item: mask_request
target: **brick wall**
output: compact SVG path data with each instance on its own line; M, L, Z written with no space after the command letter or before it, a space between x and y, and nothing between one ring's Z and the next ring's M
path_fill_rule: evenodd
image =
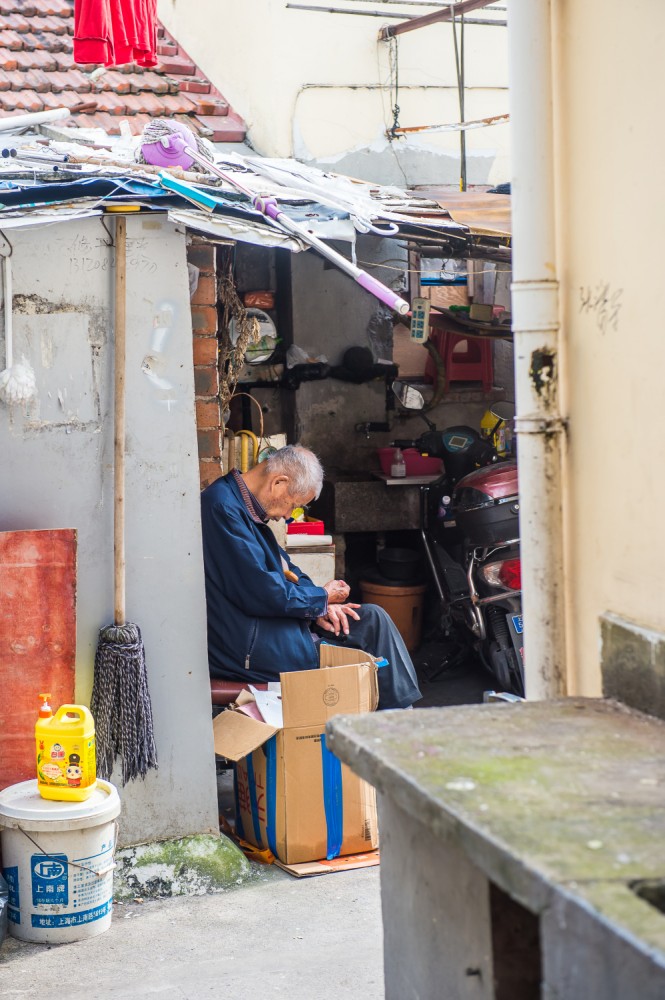
M219 389L219 378L217 365L218 343L218 321L216 283L216 266L215 247L211 245L192 243L188 249L187 260L200 269L198 287L191 301L196 411L200 476L202 490L222 474L221 456L222 452L222 427L218 393Z

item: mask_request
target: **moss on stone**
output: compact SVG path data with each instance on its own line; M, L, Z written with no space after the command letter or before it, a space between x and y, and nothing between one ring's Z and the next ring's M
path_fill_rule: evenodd
M117 865L114 878L114 898L121 902L136 898L156 898L183 895L198 895L226 891L239 885L248 877L250 869L249 862L233 842L224 836L196 835L179 839L157 842L125 848L117 852L116 859Z

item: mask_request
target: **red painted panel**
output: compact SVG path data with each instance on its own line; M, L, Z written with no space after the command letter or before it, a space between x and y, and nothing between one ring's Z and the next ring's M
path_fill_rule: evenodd
M34 728L39 708L39 692L51 692L53 709L74 700L76 633L76 531L72 529L0 532L0 788L35 776Z

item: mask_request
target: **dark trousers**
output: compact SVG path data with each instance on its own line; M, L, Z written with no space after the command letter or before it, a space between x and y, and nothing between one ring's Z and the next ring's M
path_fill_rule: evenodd
M389 663L378 670L379 710L409 707L422 696L419 689L415 669L402 637L387 612L377 605L363 604L358 610L360 621L349 619L349 635L335 637L333 633L317 630L323 641L339 646L347 646L363 650L377 657L384 657Z

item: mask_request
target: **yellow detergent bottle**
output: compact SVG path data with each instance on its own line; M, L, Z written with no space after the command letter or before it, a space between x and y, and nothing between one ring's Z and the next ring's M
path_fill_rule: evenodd
M48 701L50 694L39 694L42 701L35 729L37 761L37 778L40 795L47 799L65 801L82 801L88 798L96 787L96 761L94 720L89 710L83 706L67 704L61 706L54 716Z
M483 437L489 438L493 431L493 438L492 443L499 455L504 455L506 451L506 422L493 413L489 408L485 413L480 423L480 429Z

